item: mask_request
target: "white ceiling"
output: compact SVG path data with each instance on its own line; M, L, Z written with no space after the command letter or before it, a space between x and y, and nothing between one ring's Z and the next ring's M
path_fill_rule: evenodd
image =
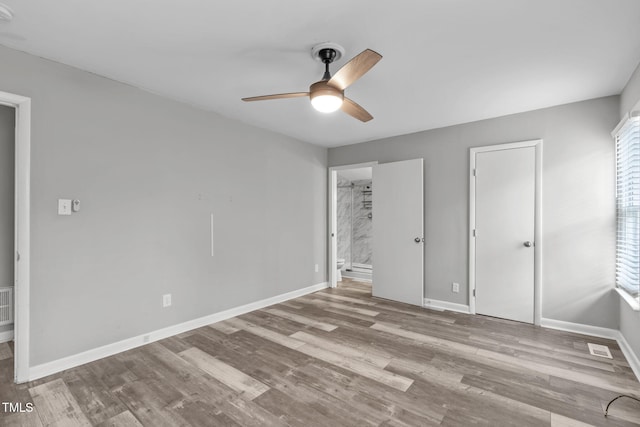
M74 0L0 0L12 8L16 16L12 23L0 23L0 44L65 63L236 119L329 148L620 93L640 60L640 0L408 0L386 1L358 0L327 0L310 2L297 0L181 0L120 0L98 1ZM306 98L246 103L240 97L308 90L309 84L320 79L323 66L309 57L312 45L330 40L345 46L346 54L332 71L367 47L383 54L383 59L364 77L346 90L346 94L373 114L374 120L364 124L340 112L327 115L314 111Z

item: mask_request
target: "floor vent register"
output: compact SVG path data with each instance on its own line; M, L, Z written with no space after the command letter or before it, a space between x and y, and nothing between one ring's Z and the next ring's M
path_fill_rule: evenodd
M594 356L602 357L612 359L612 356L608 347L604 345L600 345L591 343L588 343L588 346L590 354Z

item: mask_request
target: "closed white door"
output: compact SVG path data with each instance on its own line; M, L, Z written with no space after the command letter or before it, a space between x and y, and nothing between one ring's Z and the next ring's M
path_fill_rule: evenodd
M534 146L476 153L475 164L475 301L476 313L507 319L530 323L534 323L534 272L535 254L534 250L535 216L536 155Z
M404 161L373 165L373 225L373 261L372 294L376 297L422 306L424 289L423 278L424 243L423 236L423 159Z

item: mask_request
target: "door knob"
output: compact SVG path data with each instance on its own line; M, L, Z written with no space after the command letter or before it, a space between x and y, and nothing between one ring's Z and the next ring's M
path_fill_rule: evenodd
M522 244L526 247L532 247L533 245L531 241L526 241Z
M423 241L423 239L419 237L417 237L414 239L415 243L419 243Z

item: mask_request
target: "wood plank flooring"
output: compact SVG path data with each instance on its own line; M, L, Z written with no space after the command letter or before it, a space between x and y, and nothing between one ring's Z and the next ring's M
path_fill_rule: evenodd
M328 289L188 332L26 384L13 385L13 348L10 343L0 344L0 401L34 405L34 412L12 413L0 408L0 426L447 426L621 426L640 425L640 403L622 398L612 405L607 419L603 415L605 404L620 393L640 396L640 386L615 341L561 332L499 319L424 309L371 297L370 285L345 279L337 289ZM590 356L587 347L588 341L609 346L614 360Z

